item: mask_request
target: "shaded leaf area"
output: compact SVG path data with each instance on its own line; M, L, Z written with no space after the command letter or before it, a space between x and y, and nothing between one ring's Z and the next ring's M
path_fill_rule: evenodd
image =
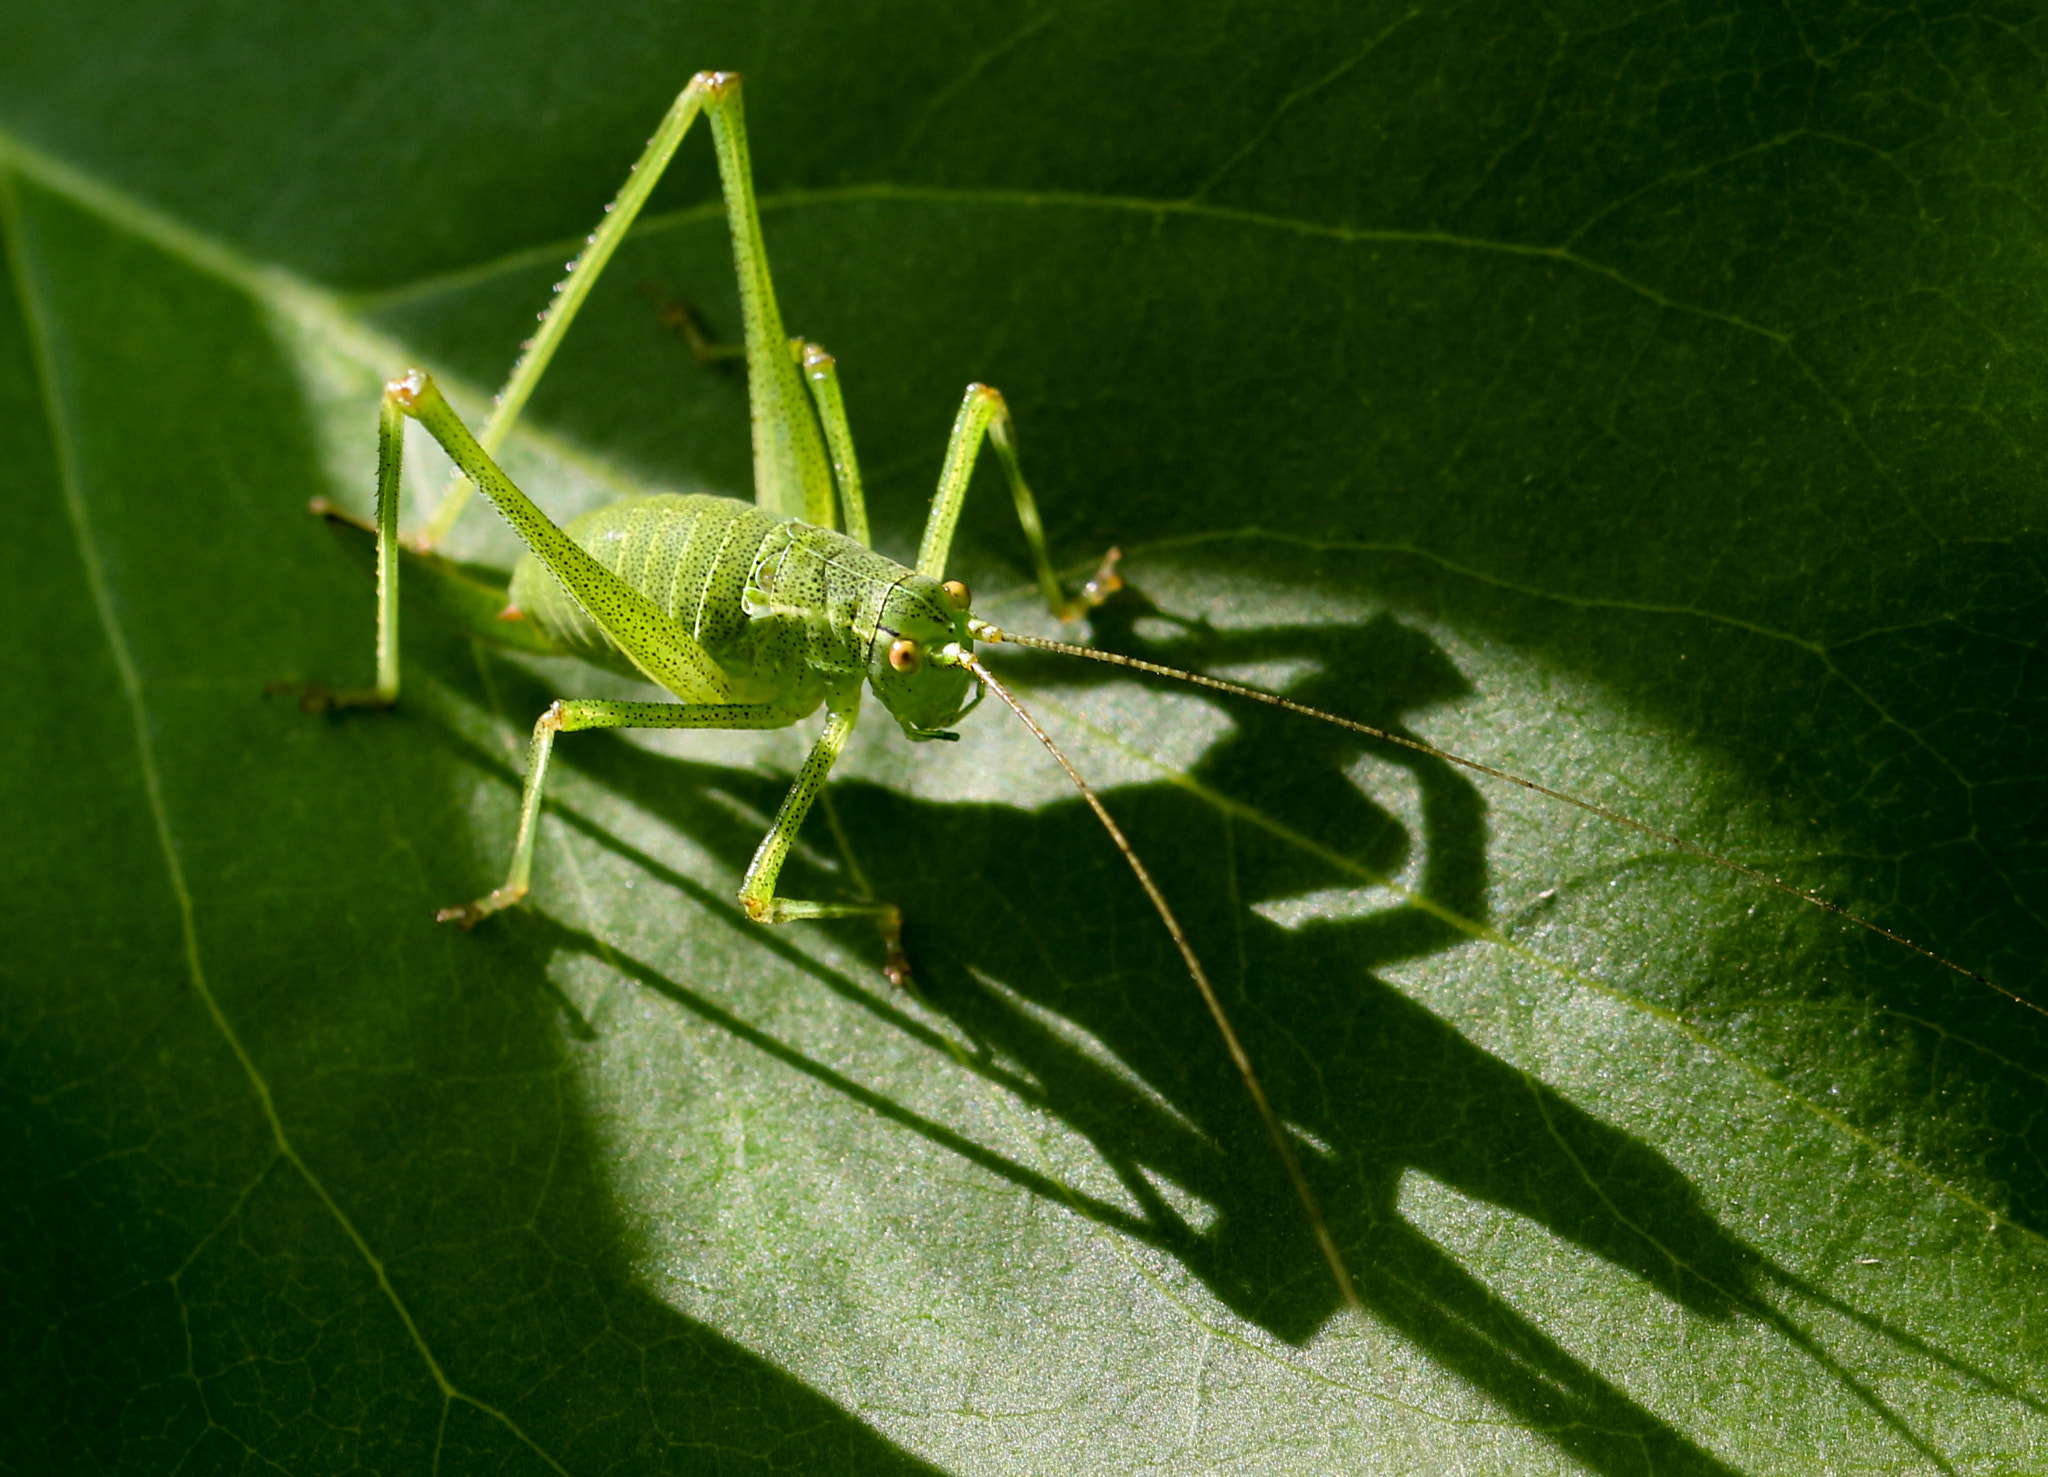
M17 793L11 875L9 1176L23 1196L8 1226L11 1390L40 1416L10 1432L10 1461L23 1471L102 1465L231 1470L257 1459L310 1470L599 1470L736 1465L766 1470L916 1470L920 1465L740 1346L635 1290L545 997L505 989L502 958L437 936L415 900L422 883L411 837L457 827L442 754L398 725L351 725L349 745L261 695L252 673L291 668L304 635L291 613L360 603L351 572L277 507L277 491L315 477L291 376L247 302L28 192L16 260L48 324L59 426L45 416L20 318L10 326L8 425L26 433L15 461L39 472L7 553L53 639L18 651L14 673L48 718L16 733L10 774L48 777ZM140 684L131 705L93 606L99 582ZM74 520L59 465L68 434L78 479ZM191 955L181 934L179 884L189 892ZM150 755L162 799L149 795L137 748ZM168 884L159 816L178 871Z
M7 1168L22 1208L4 1224L16 1468L587 1471L1447 1467L1636 1471L2019 1470L2042 1460L2043 1021L1963 979L1727 877L1386 748L1043 658L1004 662L1096 772L1224 986L1367 1303L1348 1321L1230 1067L1127 872L1024 739L985 713L954 753L907 752L877 713L789 879L795 896L872 889L905 905L919 989L891 994L861 928L751 930L728 899L801 748L785 740L696 748L586 735L566 743L532 909L465 937L434 929L431 909L492 885L508 843L523 728L555 692L599 689L407 626L407 701L392 716L318 722L258 695L267 680L365 672L368 595L299 509L312 492L363 505L373 424L359 325L478 387L493 383L635 147L691 68L741 67L785 317L838 354L885 547L908 551L963 383L1004 388L1061 557L1083 566L1120 541L1139 590L1094 621L1100 643L1285 684L1292 695L1593 794L1811 885L2038 1000L2043 998L2038 526L2042 41L2030 12L1829 10L1045 11L311 11L218 5L11 13L0 122L136 209L11 175L0 342L0 453L19 513L0 551L30 618L5 660ZM730 336L739 322L707 150L694 138L534 403L534 423L613 482L745 488L745 384L678 342L674 304ZM150 226L146 211L353 298L307 319L253 272L224 284ZM969 505L957 565L984 592L1021 584L1011 517L992 479Z

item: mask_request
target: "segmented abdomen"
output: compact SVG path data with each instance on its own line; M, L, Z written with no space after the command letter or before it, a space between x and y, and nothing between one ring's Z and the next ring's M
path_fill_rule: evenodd
M800 702L811 708L832 688L864 679L883 601L891 587L910 571L838 533L769 514L741 500L698 494L625 499L567 523L564 531L597 560L650 598L717 661L732 682L736 702ZM582 658L613 670L638 674L531 553L516 565L511 586L512 601L549 636Z

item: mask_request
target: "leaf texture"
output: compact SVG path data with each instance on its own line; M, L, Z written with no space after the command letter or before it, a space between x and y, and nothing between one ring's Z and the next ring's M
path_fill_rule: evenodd
M1881 939L1596 819L1295 719L1051 659L992 653L1106 796L1188 925L1293 1132L1367 1308L1346 1313L1214 1032L1124 866L1032 741L990 703L955 745L904 745L875 707L787 875L794 896L886 895L903 905L918 987L892 990L864 926L753 927L731 897L811 733L564 738L530 905L464 936L431 921L503 874L528 726L551 698L627 691L588 669L485 652L410 620L399 709L330 721L261 695L268 680L368 678L371 592L302 510L311 495L367 510L380 381L417 362L479 406L666 102L696 68L739 69L784 319L837 354L882 548L908 556L964 384L1002 387L1058 554L1079 577L1114 543L1140 596L1104 608L1092 639L1260 683L1615 806L1825 895L2045 1004L2041 495L2047 36L2032 9L1347 7L278 7L217 3L9 9L0 72L0 437L15 618L0 739L0 1122L12 1211L0 1223L7 1468L24 1471L2021 1472L2047 1464L2048 1017ZM735 337L738 307L707 141L692 137L538 394L506 466L560 517L631 490L748 490L744 379L690 356L674 308ZM954 562L1000 623L1044 631L1000 479L983 471ZM504 564L513 545L475 509L458 553Z

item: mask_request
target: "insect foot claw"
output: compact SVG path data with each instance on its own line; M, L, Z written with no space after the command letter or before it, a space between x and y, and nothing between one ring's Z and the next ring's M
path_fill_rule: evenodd
M317 682L264 682L261 689L265 697L296 697L301 713L329 713L342 706L342 693Z
M1091 611L1104 604L1128 586L1118 568L1122 556L1120 547L1111 547L1095 572L1086 583L1078 596L1052 605L1052 614L1063 623L1070 623L1086 618Z
M332 703L333 693L319 684L282 681L273 681L265 684L264 693L265 698L281 696L296 696L302 711L308 713L325 712Z
M435 916L437 923L455 923L466 932L493 914L518 903L524 896L527 889L523 886L508 886L496 890L485 898L474 902L438 910Z
M884 973L891 983L899 988L908 989L913 986L910 963L901 943L902 927L900 910L892 906L881 917L881 930L886 950Z
M1122 557L1120 547L1113 546L1107 553L1094 576L1084 586L1081 599L1087 609L1099 606L1124 587L1125 582L1117 567Z
M316 714L356 708L378 710L390 708L395 700L373 689L334 689L323 684L276 681L265 684L264 696L295 696L302 712Z

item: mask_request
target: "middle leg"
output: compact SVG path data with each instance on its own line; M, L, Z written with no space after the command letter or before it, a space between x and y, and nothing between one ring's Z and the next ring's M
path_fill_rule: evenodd
M467 930L494 913L519 903L529 891L531 867L545 782L556 734L589 729L636 728L768 729L789 726L803 713L773 704L682 704L596 700L557 700L537 721L533 730L513 860L505 883L480 900L437 911L436 922L453 922Z

